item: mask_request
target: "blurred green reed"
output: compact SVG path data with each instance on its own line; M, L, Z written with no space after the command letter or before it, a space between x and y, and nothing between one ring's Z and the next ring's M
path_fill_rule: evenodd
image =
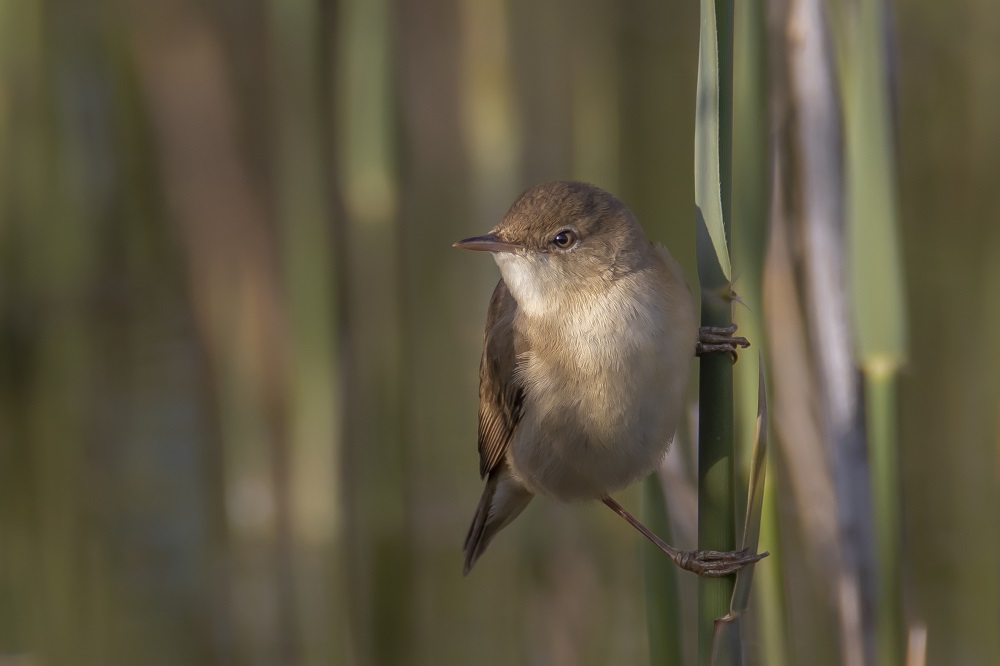
M645 543L640 546L644 577L643 581L649 649L649 663L668 666L683 664L684 635L680 592L678 582L679 570L662 551L651 543ZM643 523L656 534L671 534L669 517L660 476L652 475L643 481Z
M759 395L760 360L769 354L764 326L763 297L763 274L769 227L769 204L773 190L773 140L770 128L771 78L773 74L769 71L767 3L757 0L736 6L736 45L734 87L734 221L733 246L735 290L742 302L735 307L734 318L742 334L752 341L751 353L744 353L735 367L737 442L743 452L738 458L738 488L749 485L749 456L745 450L746 444L756 440L758 429L768 425L758 423L758 404L767 397ZM766 459L766 483L763 489L759 549L771 552L767 563L754 569L753 576L756 581L750 613L745 618L748 627L754 628L759 644L747 650L763 662L779 666L788 663L782 566L781 544L778 538L777 468L773 452Z
M893 26L889 22L887 3L877 0L865 0L847 12L841 25L843 48L841 82L845 112L847 227L857 359L865 378L866 421L873 490L877 555L876 638L875 664L902 664L905 632L900 564L903 560L897 421L896 375L908 358L901 250L899 246L894 108L892 104L894 73L887 58ZM910 654L907 659L923 661L926 655Z
M737 488L749 485L749 463L752 458L746 450L747 444L756 440L758 428L758 405L767 396L759 396L760 360L768 355L763 317L763 274L769 227L769 207L774 169L772 162L773 141L770 130L771 74L769 70L767 4L761 0L754 0L737 4L734 58L734 78L733 213L735 225L732 245L735 289L742 302L734 308L734 321L738 323L740 332L753 343L750 353L744 353L734 368L736 436L738 451ZM780 666L787 663L780 543L778 539L777 473L774 454L767 457L761 521L760 549L771 552L765 564L755 568L753 575L756 583L747 622L756 629L760 644L757 654L763 662Z
M844 234L841 111L831 37L824 4L816 0L792 0L773 27L784 38L774 44L780 76L775 77L776 187L781 194L772 204L771 242L765 273L765 306L767 310L775 427L779 448L787 466L787 479L806 556L783 561L787 594L800 596L789 603L790 610L804 603L816 609L813 617L789 615L789 636L803 639L789 646L792 663L808 657L835 663L867 663L871 642L871 554L870 491L856 370L851 363L852 336ZM794 538L793 530L782 524L781 539Z

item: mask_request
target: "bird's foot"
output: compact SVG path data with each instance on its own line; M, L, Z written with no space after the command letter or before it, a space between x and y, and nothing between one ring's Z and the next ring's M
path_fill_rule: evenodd
M708 550L682 551L668 544L654 534L610 496L606 496L601 501L648 539L671 559L678 567L701 576L718 577L729 575L747 565L757 562L770 554L768 553L752 554L749 549L732 552L724 552Z
M721 352L731 354L734 364L738 358L737 349L751 346L746 338L734 335L737 329L736 323L726 327L703 326L699 329L699 339L696 346L696 355L701 356L708 353Z
M720 577L729 575L749 564L753 564L770 554L767 552L755 554L748 549L725 552L707 550L683 551L676 552L672 557L676 565L683 569L704 577Z

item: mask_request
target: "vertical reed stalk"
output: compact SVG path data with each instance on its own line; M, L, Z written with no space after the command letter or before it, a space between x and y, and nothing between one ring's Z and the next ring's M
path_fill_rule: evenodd
M304 663L342 663L346 658L347 595L340 571L342 551L340 406L334 313L337 303L329 299L338 258L331 237L325 185L330 180L329 157L325 142L315 139L328 137L321 113L321 77L319 8L308 0L272 0L268 5L274 64L274 143L278 228L281 233L284 297L288 307L290 344L288 440L289 452L290 534L289 557L293 567L291 596L296 641L302 646L299 655ZM333 621L323 614L327 603L333 608Z
M767 23L767 3L763 0L748 0L736 6L734 58L733 216L737 223L732 246L736 290L747 307L735 307L735 315L741 334L751 340L757 353L743 354L734 369L736 392L736 418L737 478L740 487L748 483L751 457L745 449L755 439L760 405L767 396L759 396L762 358L766 356L763 322L763 266L768 237L769 199L772 193L771 139L768 113L772 90L770 86ZM779 562L777 524L778 515L774 487L771 483L763 488L760 531L763 550L772 553L766 565L754 573L756 593L755 618L760 640L754 653L761 662L774 666L787 664L782 581ZM775 479L773 463L769 473Z
M900 541L901 509L896 431L895 376L907 355L906 321L902 263L897 232L896 169L889 64L886 57L888 27L884 0L861 0L857 12L850 12L845 32L848 45L841 81L844 100L847 168L846 173L849 248L858 359L865 377L866 420L875 530L877 592L874 617L876 664L901 664L904 645L900 571L901 552Z
M732 322L730 291L729 228L732 158L732 68L734 9L732 0L703 0L696 114L695 187L698 212L698 267L702 296L702 326L726 327ZM698 540L699 548L725 551L734 550L735 541L733 375L731 359L721 354L713 354L701 359L700 372ZM704 664L709 662L715 620L729 612L735 576L719 578L704 578L699 581L699 661ZM734 663L737 654L719 654L717 664Z
M897 441L895 376L893 372L866 372L866 396L868 439L871 459L876 536L876 551L879 580L878 604L875 612L876 630L876 663L885 666L902 663L904 637L901 596L900 557L900 523L901 517Z
M644 540L639 547L643 566L650 662L658 666L683 665L682 636L683 619L680 610L680 595L678 587L678 570L659 548ZM642 486L643 500L642 506L643 521L656 535L671 535L669 516L666 509L666 502L659 476L654 474L645 479Z

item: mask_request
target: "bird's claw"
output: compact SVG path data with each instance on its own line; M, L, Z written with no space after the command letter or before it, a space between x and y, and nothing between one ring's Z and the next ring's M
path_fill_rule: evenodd
M768 552L752 554L748 548L740 551L729 551L725 552L708 550L682 551L676 554L673 558L676 565L683 569L704 577L720 577L729 575L749 564L755 563L769 555Z
M745 337L734 335L737 329L736 323L725 327L704 326L699 329L699 339L696 346L696 355L701 356L708 353L719 352L730 353L734 364L738 358L737 349L751 346Z

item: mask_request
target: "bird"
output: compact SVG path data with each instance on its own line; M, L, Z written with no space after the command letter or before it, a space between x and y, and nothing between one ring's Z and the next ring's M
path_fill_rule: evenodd
M610 496L650 474L662 463L681 417L691 361L695 353L730 352L749 342L733 335L735 328L700 330L695 304L681 267L664 246L651 244L629 207L608 192L587 182L554 181L526 189L489 233L455 242L455 248L492 253L501 275L489 300L480 368L478 423L479 472L486 483L464 542L464 576L468 574L498 533L518 517L536 495L566 502L601 500L663 550L682 568L708 577L727 575L764 556L746 552L682 551L661 541Z

